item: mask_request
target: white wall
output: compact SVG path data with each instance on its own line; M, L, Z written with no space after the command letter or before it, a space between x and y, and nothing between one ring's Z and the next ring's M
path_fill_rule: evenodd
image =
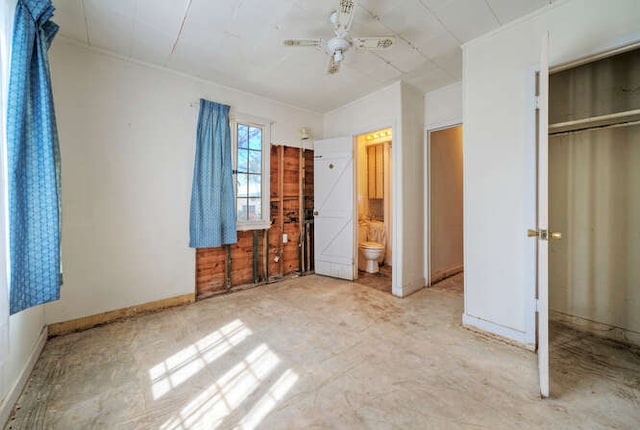
M60 300L46 306L47 324L195 292L195 250L188 248L189 208L199 97L232 105L232 112L239 112L272 120L272 143L297 146L299 128L309 126L315 137L322 137L322 115L294 108L253 95L143 64L129 61L88 49L61 39L55 42L51 52L52 79L58 120L62 160L63 214L62 246L64 277Z
M430 129L437 128L462 122L462 82L458 82L442 88L426 93L424 97L425 106L424 110L425 116L425 128Z
M388 86L329 112L324 115L324 133L327 138L361 134L388 127L395 127L400 118L401 112L401 100L400 81Z
M459 270L463 264L463 190L462 186L463 176L462 162L463 156L462 136L463 132L462 126L456 126L431 132L429 138L429 151L430 187L427 191L430 206L429 227L431 234L430 253L430 282L434 282L455 270Z
M44 324L44 306L36 306L9 317L9 344L8 351L4 350L6 360L0 364L0 427L4 427L5 422L21 389L26 377L29 373L35 359L38 355L46 332L43 332ZM11 0L0 3L0 50L2 54L0 59L2 83L2 116L4 120L6 109L6 92L8 85L9 55L14 11L17 0ZM0 258L0 269L3 279L0 283L0 288L7 288L6 281L6 270L4 258ZM0 246L4 247L6 242L5 229L0 228ZM3 148L0 156L4 159L5 153ZM4 121L1 128L4 139ZM4 223L4 216L0 216L0 222ZM4 176L4 169L0 169L0 173Z
M393 247L396 251L393 255L393 295L405 296L424 286L423 245L420 241L404 240L402 238L422 237L424 229L423 209L424 193L423 179L424 123L424 95L418 90L402 82L397 82L389 86L350 103L326 114L324 120L326 137L353 136L386 127L393 127L392 164L392 201L393 211L392 218L393 230L392 235Z
M550 32L550 63L554 65L622 45L640 39L640 2L633 0L606 2L598 0L573 0L555 3L527 17L468 43L463 48L464 146L465 308L464 323L499 334L532 346L535 334L533 303L535 287L535 241L527 238L526 230L535 226L534 71L538 63L542 36L546 31Z
M397 232L394 236L398 235L401 240L398 250L402 264L402 276L400 280L402 287L402 295L406 296L426 286L424 267L424 244L415 238L423 238L425 229L424 202L425 195L424 180L425 169L424 158L425 146L424 123L424 94L414 87L402 82L402 115L400 135L399 161L394 168L397 173L394 179L400 177L399 189L394 187L395 202L401 210L397 213Z

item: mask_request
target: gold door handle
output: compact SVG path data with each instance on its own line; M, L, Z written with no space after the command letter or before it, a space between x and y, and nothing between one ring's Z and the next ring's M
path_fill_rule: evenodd
M558 232L550 232L547 230L542 229L540 230L528 229L527 236L530 237L536 237L540 239L541 240L549 240L549 238L556 240L558 240L562 239L562 233Z
M313 214L314 216L318 216L319 214L319 212L318 211L314 211Z

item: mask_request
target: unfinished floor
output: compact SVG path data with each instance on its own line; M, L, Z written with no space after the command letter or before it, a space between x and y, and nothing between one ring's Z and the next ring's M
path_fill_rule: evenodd
M640 422L640 357L637 352L556 326L552 326L551 367L552 397L544 402L538 398L536 360L533 353L473 334L459 326L462 309L462 275L403 299L358 284L315 276L299 278L107 325L80 333L50 339L7 428L11 429L160 429L259 428L266 429L331 428L420 429L439 428L537 429L598 428L637 429Z

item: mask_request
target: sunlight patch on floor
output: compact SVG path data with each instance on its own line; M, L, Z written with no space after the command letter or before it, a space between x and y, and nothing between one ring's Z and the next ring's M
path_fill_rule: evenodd
M295 384L298 379L298 375L292 370L288 368L282 375L270 388L269 390L242 419L235 428L245 430L254 430L262 421L284 397Z
M259 387L262 382L275 368L281 361L266 344L261 344L237 364L183 408L179 413L160 426L161 430L209 429L218 427L227 416L233 411L252 393Z
M252 334L251 330L245 326L241 320L235 320L225 326L183 349L155 366L149 370L149 376L152 382L152 393L155 401L160 398L195 375L207 365L213 362Z

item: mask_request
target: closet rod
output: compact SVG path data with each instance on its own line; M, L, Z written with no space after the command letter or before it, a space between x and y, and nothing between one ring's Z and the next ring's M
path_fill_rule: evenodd
M582 128L565 131L561 131L557 132L549 133L549 136L557 136L570 134L579 132L588 131L599 129L617 128L636 125L640 125L640 120L635 120L637 121L633 121L597 126L593 126Z
M549 134L553 135L564 132L568 132L593 128L601 128L607 126L632 122L640 120L640 109L636 109L634 110L604 115L559 123L549 124Z

